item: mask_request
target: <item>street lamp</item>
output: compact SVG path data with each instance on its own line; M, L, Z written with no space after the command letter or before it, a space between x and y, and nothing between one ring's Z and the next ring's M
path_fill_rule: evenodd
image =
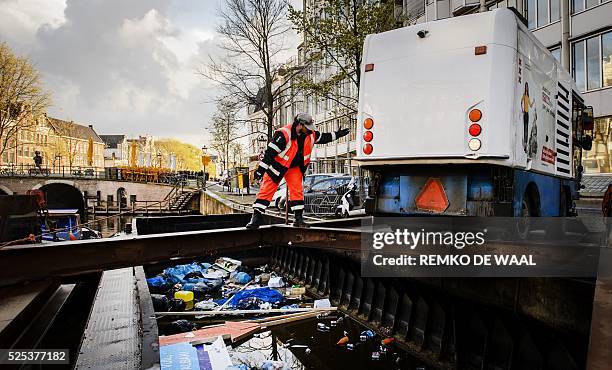
M205 157L207 154L207 146L203 145L201 149L202 149L202 173L203 185L206 186L206 180L207 182L206 173L206 166L204 162L205 158Z
M58 174L61 167L61 162L62 156L58 154L55 157L55 162L59 164L57 164Z
M158 161L158 167L161 169L162 154L159 151L157 155Z

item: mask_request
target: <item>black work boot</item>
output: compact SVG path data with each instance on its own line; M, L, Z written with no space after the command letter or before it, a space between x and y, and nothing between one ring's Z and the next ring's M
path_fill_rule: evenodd
M246 226L247 229L252 230L259 228L263 223L264 219L263 218L263 214L259 211L255 209L254 208L252 217L250 221Z
M303 214L303 210L295 210L294 213L295 219L293 223L293 226L296 227L308 227L308 224L304 221Z

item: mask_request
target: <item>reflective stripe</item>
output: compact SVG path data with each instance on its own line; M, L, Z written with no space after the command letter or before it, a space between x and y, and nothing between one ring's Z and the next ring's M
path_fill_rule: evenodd
M334 132L331 133L332 137L332 141L336 140L336 133Z
M292 206L291 209L291 210L296 211L294 210L299 210L304 209L304 205L294 205L296 206Z
M273 143L271 142L267 145L276 151L277 152L281 152L280 148L276 145Z
M285 127L281 127L279 130L285 134L286 144L286 145L285 149L278 154L282 159L287 160L288 160L288 156L286 154L291 147L291 131L289 128Z
M280 172L273 167L269 167L269 170L274 174L278 176L279 174L280 176Z
M265 162L260 162L259 166L260 166L265 169L268 169L269 168L268 164L264 163Z
M304 158L305 160L310 159L311 155L312 154L307 154L309 155L305 155Z
M268 207L267 206L263 204L258 203L254 203L252 207L255 208L261 209L264 210Z

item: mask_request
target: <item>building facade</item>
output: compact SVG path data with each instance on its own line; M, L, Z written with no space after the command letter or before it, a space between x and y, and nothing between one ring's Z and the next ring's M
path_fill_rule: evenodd
M3 152L0 158L0 164L4 166L34 166L33 158L36 152L40 152L43 161L41 166L51 168L64 166L71 167L94 167L101 170L104 166L104 144L91 125L87 126L50 117L43 115L34 119L34 123L16 131L16 136L10 149Z
M52 134L48 144L48 153L53 155L53 166L84 167L93 167L97 169L104 169L104 142L96 132L92 125L83 125L77 124L72 121L66 121L50 117L46 117L46 121L51 128Z
M126 166L128 165L129 151L129 144L126 135L100 135L105 144L104 155L104 167L113 167Z
M127 140L129 147L129 152L128 165L134 167L161 167L161 158L157 156L157 152L155 145L154 138L148 134L137 138Z
M552 53L560 61L562 60L563 18L564 1L569 9L568 19L569 63L567 67L574 78L578 87L584 95L586 104L594 107L595 125L592 150L584 152L583 165L586 173L612 173L612 0L500 0L484 2L485 9L490 10L502 7L513 7L526 18L528 27L533 33ZM477 0L421 0L415 1L405 0L404 11L410 23L418 23L478 12L482 4Z

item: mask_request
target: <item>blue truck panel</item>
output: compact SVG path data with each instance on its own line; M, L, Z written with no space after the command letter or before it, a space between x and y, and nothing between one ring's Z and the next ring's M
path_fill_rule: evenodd
M382 214L416 215L427 213L416 207L416 198L422 190L428 179L436 179L443 185L444 193L448 200L448 208L439 214L448 215L489 216L520 216L523 199L526 192L531 196L540 216L559 216L567 213L561 213L561 207L570 205L575 186L573 180L566 180L546 175L503 167L486 165L484 166L429 166L389 167L380 169L376 197L375 212ZM565 202L561 204L563 195Z

